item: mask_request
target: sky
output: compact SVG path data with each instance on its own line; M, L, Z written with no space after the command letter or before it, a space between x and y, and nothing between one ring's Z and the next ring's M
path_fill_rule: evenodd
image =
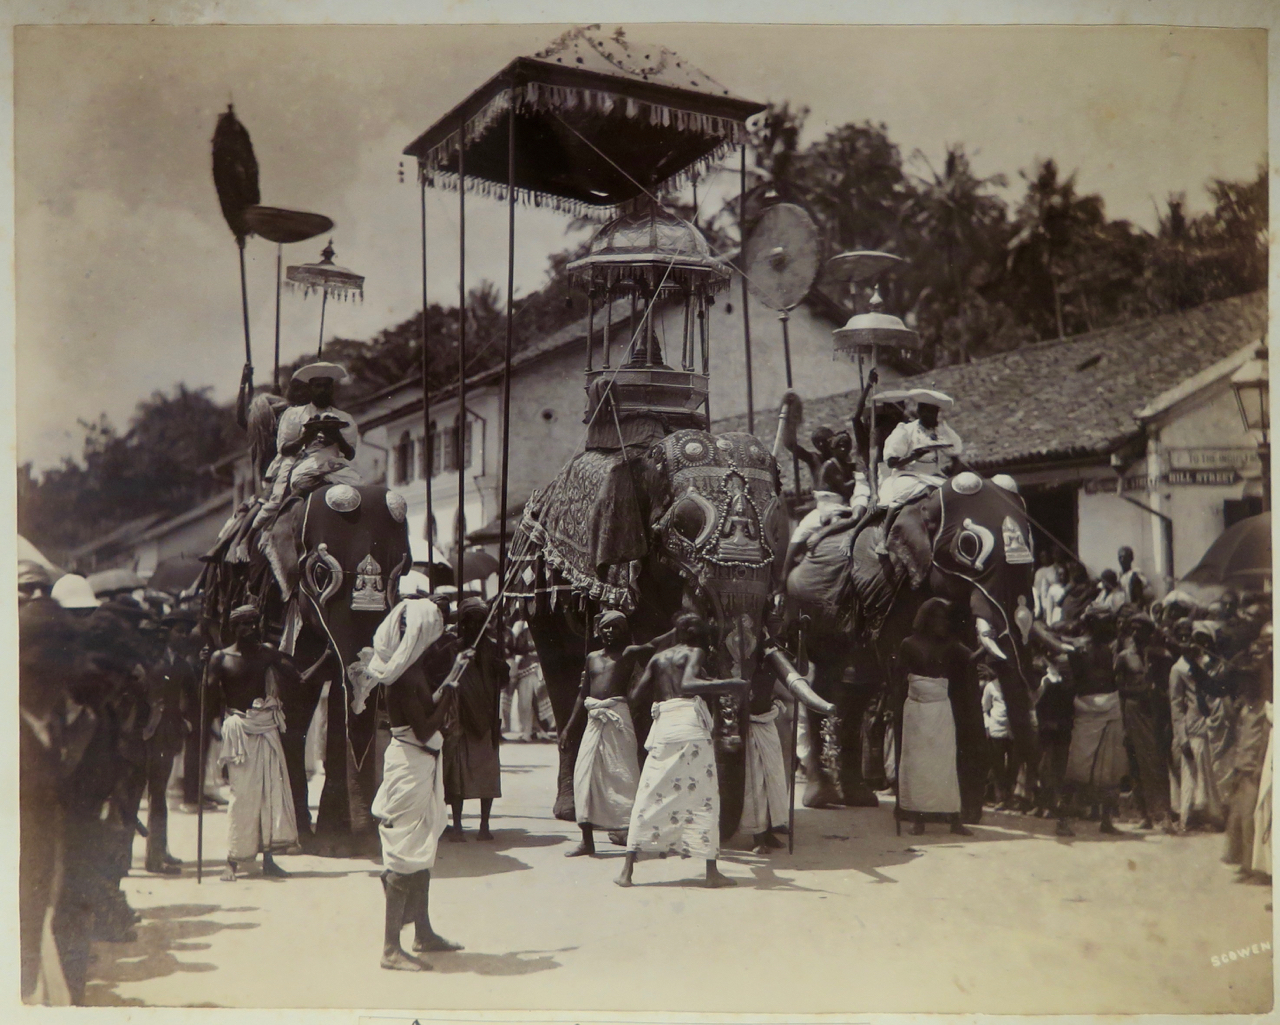
M210 386L219 401L233 398L244 356L236 246L220 212L210 173L210 141L217 117L230 101L250 133L259 162L262 203L325 213L335 221L336 262L366 276L364 303L328 305L325 336L366 338L415 314L422 307L418 195L403 147L513 57L540 49L564 29L544 26L255 27L18 27L14 42L16 187L18 455L43 468L80 453L83 434L76 421L105 415L123 428L140 398L175 385ZM1194 213L1208 208L1207 180L1251 178L1266 152L1266 39L1262 30L1168 28L627 25L630 38L664 43L741 97L810 107L805 143L850 120L883 122L915 172L938 165L948 143L965 143L977 173L1009 175L1008 199L1017 202L1020 170L1047 156L1078 175L1078 188L1103 195L1109 215L1154 228L1156 202L1183 191ZM573 244L568 218L552 211L517 208L516 293L525 294L544 283L548 255ZM468 197L467 285L506 280L506 210L502 202ZM275 245L251 238L247 270L254 361L259 382L270 378L275 310ZM428 294L446 306L457 302L457 195L429 192ZM318 344L319 300L285 292L282 302L282 361L290 361ZM317 260L325 238L285 247L286 265Z

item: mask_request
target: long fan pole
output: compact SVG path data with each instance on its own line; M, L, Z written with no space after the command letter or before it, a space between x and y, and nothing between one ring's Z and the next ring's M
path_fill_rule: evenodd
M245 359L246 365L252 367L252 358L250 336L249 314L247 300L247 288L245 262L245 248L244 241L239 241L239 256L240 278L242 297L242 312L246 354Z
M456 422L455 459L457 466L457 505L455 526L456 534L456 568L455 583L460 600L463 582L465 535L465 516L464 511L465 481L466 373L466 315L465 263L466 243L465 214L465 163L466 131L464 122L459 133L458 177L459 181L459 274L458 409Z
M197 884L202 883L203 843L203 820L205 797L205 780L206 742L209 725L206 719L206 697L208 666L206 662L200 681L199 714L197 749L198 756L197 777L197 864L196 868Z
M282 244L277 245L277 268L276 291L275 324L274 353L274 362L272 382L273 389L279 392L281 387L279 382L280 370L280 334L281 300L282 258Z
M743 268L740 268L744 345L748 433L754 433L754 407L752 357L747 280ZM747 188L746 165L746 146L744 142L740 149L740 185L739 208L740 235L742 242L739 258L741 262L745 253L746 231L746 194Z
M434 524L432 498L432 480L434 472L434 441L430 427L430 413L428 327L428 309L426 183L426 174L420 168L421 244L422 286L422 351L423 449L422 462L426 497L424 530L428 545L427 563L428 567L428 593L435 591L431 569L434 563Z
M514 329L513 314L515 219L515 99L513 90L512 101L508 111L508 166L507 171L508 237L507 312L503 380L502 434L501 471L499 522L499 587L504 588L507 577L507 527L506 520L509 497L510 383ZM505 642L504 613L500 596L498 614L499 655ZM590 337L588 337L588 354L590 351Z
M786 385L788 390L793 390L793 381L791 352L789 338L789 310L783 310L780 314L783 337ZM793 479L796 499L798 501L800 493L800 484L798 466L798 456L793 449L792 456ZM818 484L815 480L814 484L815 490Z

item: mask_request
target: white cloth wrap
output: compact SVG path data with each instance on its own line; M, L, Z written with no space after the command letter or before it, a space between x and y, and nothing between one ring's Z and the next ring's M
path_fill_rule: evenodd
M409 667L419 660L428 647L442 635L444 627L442 614L434 602L426 599L406 599L398 603L384 619L374 633L372 653L361 651L361 660L350 668L349 676L353 687L351 706L357 715L364 710L368 696L378 684L389 686L398 680Z
M628 850L663 852L712 860L717 857L719 836L719 795L710 715L700 698L674 698L653 705L654 723L646 743L649 754L643 768L629 824Z
M391 729L392 739L384 756L383 779L372 804L371 812L378 821L384 866L395 873L408 874L432 868L435 864L439 838L448 824L439 754L444 740L438 731L423 746L409 726L398 726Z
M587 724L580 744L574 771L574 800L577 822L600 829L620 830L628 827L637 791L639 772L636 734L626 699L620 696L607 699L586 698Z
M949 697L947 679L908 674L908 694L904 704L902 728L902 749L899 770L899 808L904 811L928 813L959 813L961 808L956 757L957 752L954 720Z
M298 840L294 805L279 735L284 729L283 713L278 698L256 699L248 712L231 711L224 717L218 762L227 766L231 797L228 808L228 857L234 861L251 860L260 852L276 852L292 847Z
M764 832L774 826L786 826L788 816L788 781L782 745L776 721L783 706L776 699L769 711L751 715L747 738L742 828L754 834Z

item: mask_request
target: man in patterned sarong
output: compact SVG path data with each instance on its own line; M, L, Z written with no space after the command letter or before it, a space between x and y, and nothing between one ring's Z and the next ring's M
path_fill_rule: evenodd
M737 885L719 872L716 863L719 844L719 799L711 716L702 695L740 694L748 688L747 682L739 679L711 680L701 676L709 642L709 628L697 614L683 613L676 619L676 645L653 656L629 697L634 704L653 688L653 724L646 743L647 756L631 815L625 861L616 884L631 887L634 864L641 850L700 857L706 861L706 887L715 888Z

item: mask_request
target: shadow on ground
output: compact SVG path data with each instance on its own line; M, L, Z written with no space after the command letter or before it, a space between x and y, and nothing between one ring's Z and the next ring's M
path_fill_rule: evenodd
M530 869L529 864L504 852L530 848L547 847L567 843L565 835L532 833L523 829L493 827L493 841L477 841L474 828L465 828L468 824L464 823L465 842L451 842L449 832L440 838L440 851L436 865L432 870L433 878L470 878Z
M554 955L574 951L578 947L568 947L547 951L521 951L497 954L464 951L455 953L423 955L424 959L433 966L434 970L443 974L473 973L484 976L518 976L556 969L562 966Z
M86 990L85 1004L102 1006L140 1006L144 1001L120 996L115 990L121 983L136 983L180 973L215 971L217 966L207 962L180 959L180 955L209 949L210 944L198 941L225 930L243 930L257 928L257 922L223 920L220 916L258 911L256 907L227 908L203 904L182 904L156 907L141 911L143 918L136 928L138 938L132 943L94 943L92 951L94 957Z

